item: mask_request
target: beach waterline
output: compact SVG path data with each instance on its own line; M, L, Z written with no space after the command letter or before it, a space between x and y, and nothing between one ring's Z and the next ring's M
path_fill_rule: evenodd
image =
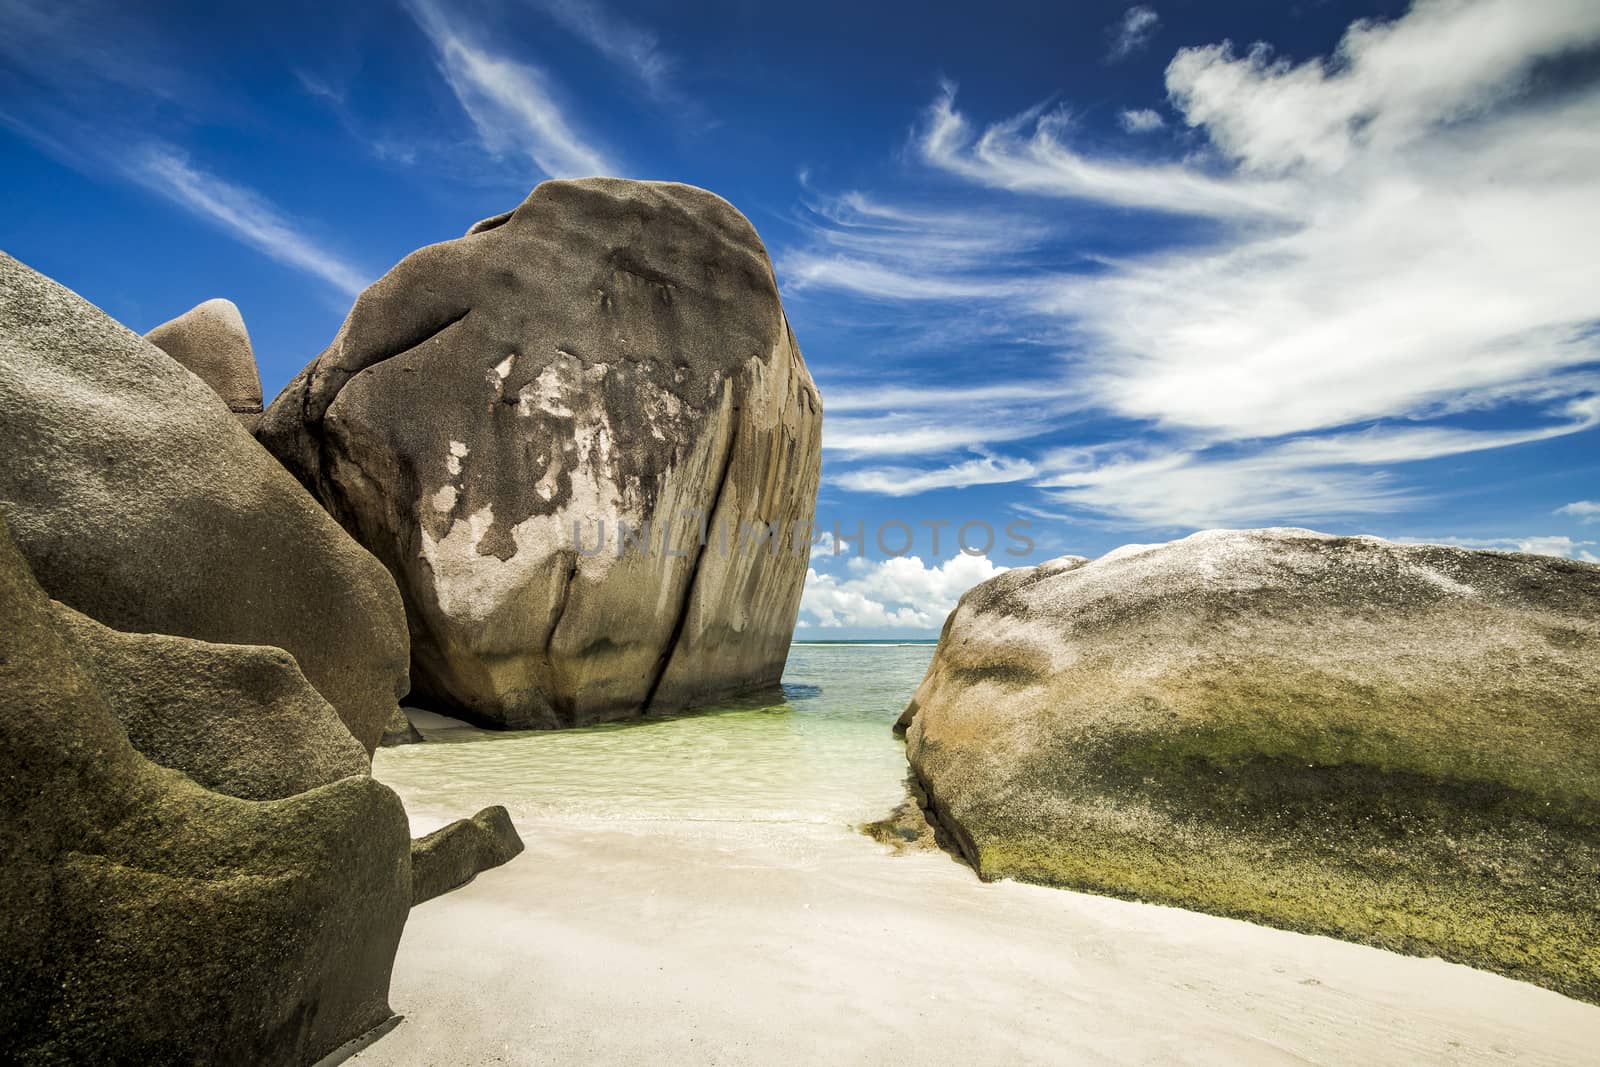
M418 834L497 802L509 808L528 851L459 889L412 909L395 964L389 1002L406 1020L351 1060L364 1065L588 1064L1363 1063L1584 1063L1600 1043L1600 1008L1467 967L1180 910L1010 882L985 883L941 851L895 853L857 830L904 799L905 755L889 728L927 669L933 646L795 645L781 698L704 713L557 733L489 734L425 719L426 743L378 751L373 773L401 793Z
M793 645L781 691L683 714L560 731L488 732L467 727L436 729L420 716L427 743L378 750L373 774L402 794L415 822L446 821L491 804L504 804L514 817L569 820L660 820L851 825L881 817L904 798L904 747L891 736L891 726L927 670L935 645L928 643Z

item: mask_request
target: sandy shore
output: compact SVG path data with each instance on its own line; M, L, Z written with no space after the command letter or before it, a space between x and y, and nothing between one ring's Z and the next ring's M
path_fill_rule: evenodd
M939 852L899 856L841 825L519 817L528 851L512 863L413 911L397 959L391 1001L406 1021L350 1063L362 1064L861 1063L1591 1063L1600 1045L1600 1009L1484 972L1192 913L1010 883L987 885ZM414 811L417 833L464 812Z

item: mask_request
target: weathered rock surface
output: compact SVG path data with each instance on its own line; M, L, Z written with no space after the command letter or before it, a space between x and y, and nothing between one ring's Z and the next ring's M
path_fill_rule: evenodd
M126 634L106 627L64 605L55 604L57 624L81 671L103 696L139 752L155 763L181 771L209 790L250 800L280 799L368 771L368 756L334 711L305 678L291 656L281 649L259 646L223 645L158 634Z
M355 775L278 801L254 802L211 792L178 772L152 764L134 749L92 674L79 667L55 621L51 607L0 520L0 811L0 960L4 960L5 994L0 1000L0 1046L8 1063L236 1063L304 1065L391 1016L387 1001L390 970L410 901L408 828L399 798L367 775Z
M284 649L370 754L407 684L408 658L402 605L392 578L247 433L209 388L164 353L69 291L4 255L0 259L0 504L18 545L50 596L119 631L160 633L231 645L265 645Z
M397 706L386 726L380 739L380 745L386 747L423 742L424 738L411 721L403 708Z
M145 337L202 380L219 396L247 430L254 431L263 410L262 386L249 335L237 306L228 300L219 298L207 301L148 332Z
M811 522L819 469L821 404L783 313L769 260L750 223L720 197L683 185L591 179L544 182L514 211L479 224L467 236L416 251L361 295L335 340L270 405L257 435L393 573L405 596L411 628L415 693L433 706L491 726L553 727L668 709L779 681L807 567L804 551L792 551L793 526ZM617 557L619 519L636 532L649 523L649 550ZM753 546L744 522L779 530L780 552ZM585 556L597 543L605 522L605 551Z
M464 885L481 872L504 864L524 851L524 845L504 806L496 805L484 809L469 819L459 819L411 843L412 905L417 905Z
M1165 545L1127 546L1092 562L1069 560L1006 573L968 592L947 622L933 663L909 710L908 755L940 824L985 878L1011 877L1184 906L1481 966L1596 1001L1600 992L1600 566L1559 559L1275 530L1205 532Z

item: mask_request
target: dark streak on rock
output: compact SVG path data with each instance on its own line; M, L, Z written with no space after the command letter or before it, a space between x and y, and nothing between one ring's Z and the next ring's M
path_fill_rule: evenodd
M708 547L706 543L700 543L690 568L684 593L669 637L657 662L652 679L641 705L646 714L651 710L658 689L681 639L698 580L700 569ZM730 409L729 417L732 424L715 490L706 513L706 521L714 524L737 449L739 434L739 418L741 410L737 405Z

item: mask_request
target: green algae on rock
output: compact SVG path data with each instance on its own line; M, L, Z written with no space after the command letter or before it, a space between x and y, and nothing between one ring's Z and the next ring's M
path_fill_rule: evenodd
M1460 961L1600 1002L1600 566L1560 559L1274 530L1209 532L1165 545L1125 547L1092 562L1070 559L1006 573L969 592L947 622L934 662L903 719L910 760L936 821L985 878L1009 877L1180 906Z
M505 864L523 852L525 847L505 806L495 805L484 809L468 819L459 819L412 842L412 905L420 904L466 884L482 871Z
M177 771L156 765L134 748L93 675L78 664L43 592L0 519L0 808L0 959L4 959L8 994L0 999L0 1046L7 1061L22 1064L133 1063L308 1064L392 1016L387 998L391 968L410 902L408 823L398 796L365 774L346 776L281 799L255 802L210 791ZM206 656L222 655L221 646L202 646ZM351 759L363 760L352 739Z

